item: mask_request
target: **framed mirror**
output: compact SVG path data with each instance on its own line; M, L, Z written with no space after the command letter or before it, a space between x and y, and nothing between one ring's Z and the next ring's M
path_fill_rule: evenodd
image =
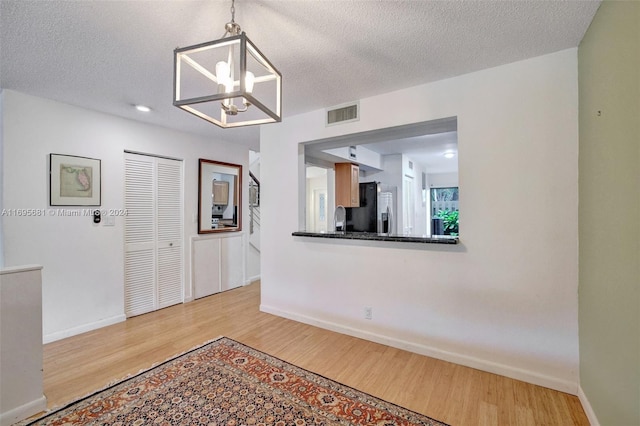
M240 165L203 159L199 159L199 196L198 233L203 234L207 233L240 231L242 215L242 166Z

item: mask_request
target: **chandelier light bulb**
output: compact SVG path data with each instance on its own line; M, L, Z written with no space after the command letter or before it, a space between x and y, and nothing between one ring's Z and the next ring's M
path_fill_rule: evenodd
M245 89L247 93L252 93L253 91L254 84L255 80L255 77L253 73L249 71L246 72L245 81Z
M224 61L219 61L216 65L216 78L219 85L224 85L227 92L230 92L229 88L230 78L230 68L228 63Z

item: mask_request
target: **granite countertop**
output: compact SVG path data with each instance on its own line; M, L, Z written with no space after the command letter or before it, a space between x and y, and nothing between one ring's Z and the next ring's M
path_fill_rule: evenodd
M378 241L387 241L409 243L445 244L459 244L459 238L450 236L434 236L430 237L398 235L394 234L385 234L358 232L327 232L321 233L302 231L292 232L292 236L319 238L357 240Z

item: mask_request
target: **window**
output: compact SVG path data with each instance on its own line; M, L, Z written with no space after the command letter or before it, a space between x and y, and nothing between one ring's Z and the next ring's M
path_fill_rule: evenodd
M432 235L459 235L459 200L458 187L448 187L444 188L431 188L431 206L432 228Z

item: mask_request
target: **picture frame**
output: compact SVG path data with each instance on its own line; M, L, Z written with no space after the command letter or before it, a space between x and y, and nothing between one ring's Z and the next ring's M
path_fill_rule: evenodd
M250 185L249 188L249 203L250 207L259 207L260 203L259 196L259 186L257 185Z
M51 206L101 206L101 160L90 158L70 155L56 154L51 153L49 164L49 177L50 185L49 189Z

